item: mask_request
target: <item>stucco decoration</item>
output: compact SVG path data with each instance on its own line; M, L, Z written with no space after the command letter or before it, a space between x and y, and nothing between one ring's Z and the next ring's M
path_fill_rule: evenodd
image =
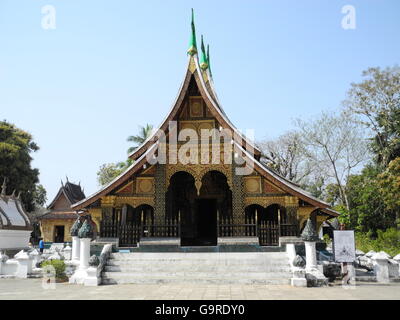
M301 235L301 237L303 241L316 241L318 240L318 236L316 232L315 226L312 220L310 219L308 219L305 227Z
M304 258L299 255L295 255L297 256L293 259L293 263L292 261L293 266L298 267L304 268L306 264L306 262Z
M100 260L99 259L96 255L92 255L89 259L89 266L93 266L96 267L100 264Z
M81 238L92 238L93 236L93 227L89 220L90 220L90 216L86 216L85 219L85 220L82 226L79 230L78 233L78 237Z
M76 220L71 228L70 232L71 236L78 236L78 233L83 224L81 220L81 217L78 217L77 220Z

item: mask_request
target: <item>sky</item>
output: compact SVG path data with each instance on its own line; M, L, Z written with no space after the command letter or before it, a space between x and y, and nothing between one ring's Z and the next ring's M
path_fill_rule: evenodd
M129 144L125 138L138 132L138 126L148 123L158 126L169 110L177 94L185 72L190 31L190 9L194 8L198 44L201 33L210 45L211 66L215 85L221 103L230 120L241 130L254 129L256 140L273 139L293 128L294 118L310 119L322 111L339 109L351 84L362 80L361 72L370 67L386 67L398 64L400 59L400 1L396 0L246 0L193 1L187 0L108 1L96 0L0 0L0 117L31 133L40 150L33 154L33 166L40 169L40 181L48 192L48 204L58 191L62 179L81 183L87 195L99 190L95 174L102 164L125 160ZM355 12L355 28L343 28L343 19L350 13L341 9L350 4ZM50 20L46 5L55 10L55 20Z

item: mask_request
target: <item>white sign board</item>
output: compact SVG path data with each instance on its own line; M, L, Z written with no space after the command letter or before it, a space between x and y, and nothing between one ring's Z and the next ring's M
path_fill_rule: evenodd
M333 230L333 247L335 262L354 262L355 258L355 243L354 230Z

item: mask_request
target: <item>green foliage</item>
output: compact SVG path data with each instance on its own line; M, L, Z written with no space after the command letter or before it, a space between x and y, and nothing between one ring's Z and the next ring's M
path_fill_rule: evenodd
M36 143L32 140L32 136L28 133L18 128L14 125L5 121L0 121L0 183L2 183L5 177L7 180L7 194L11 194L15 190L21 193L21 199L27 211L31 211L35 209L35 204L37 193L37 187L36 185L39 181L39 170L31 167L31 162L32 160L31 153L40 150ZM41 197L42 197L44 188L41 187ZM42 198L38 200L42 202Z
M353 84L347 95L347 99L344 104L357 120L373 132L373 137L371 137L371 148L375 155L375 159L376 163L384 167L392 160L400 156L400 67L394 66L382 70L379 68L370 68L363 72L364 79L361 83Z
M396 223L399 228L400 224L400 156L390 162L388 166L382 173L378 175L378 182L380 187L384 202L388 210L393 210L396 214Z
M33 194L34 202L39 206L44 206L47 200L47 192L43 186L44 185L39 184L37 185L36 186Z
M328 247L330 245L332 241L328 234L326 234L323 236L323 240Z
M137 147L141 145L146 139L150 137L151 134L153 129L153 125L149 124L146 124L144 127L142 126L139 127L139 134L137 135L133 135L128 137L127 140L129 142L134 142L136 145L128 149L128 153L130 153L137 149Z
M372 236L377 236L377 230L384 230L390 227L394 227L396 218L395 214L392 210L388 210L385 205L382 190L379 186L378 181L378 176L381 172L378 166L368 165L362 171L360 175L354 175L350 177L346 187L348 194L348 198L350 207L349 214L349 225L350 227L362 232L372 232Z
M98 172L97 173L97 177L98 183L102 186L107 184L110 182L119 175L126 170L127 167L125 162L120 162L118 163L114 163L104 164L100 167Z
M65 272L66 266L64 262L65 261L54 259L56 260L47 260L42 262L41 265L42 268L48 266L52 266L55 270L56 275L55 275L57 279L63 279L66 277Z
M400 253L400 232L394 228L390 228L385 231L381 230L377 230L377 237L375 238L371 236L371 233L356 232L356 245L357 249L367 252L373 250L377 252L384 251L388 253L389 255L394 256Z
M99 169L97 173L97 180L99 185L103 186L107 184L127 169L133 162L129 157L126 161L114 163L103 164ZM132 152L148 138L152 132L153 126L149 124L145 124L147 125L143 127L139 127L140 131L138 135L128 136L127 141L136 143L136 145L128 149L128 153Z

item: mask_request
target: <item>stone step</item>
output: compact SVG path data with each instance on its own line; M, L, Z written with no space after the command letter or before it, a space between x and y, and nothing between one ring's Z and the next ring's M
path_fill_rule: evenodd
M212 265L256 265L271 266L284 264L288 264L289 262L288 258L266 260L262 259L222 259L179 259L173 258L169 259L167 258L163 259L109 259L107 264L114 265L120 265L124 264L139 265L148 266L156 264L177 265L193 265L197 264Z
M290 281L289 277L282 279L232 279L210 278L199 279L177 278L133 278L128 277L124 278L104 278L101 283L105 285L118 284L152 284L175 283L208 284L247 284L270 285L290 285Z
M227 279L268 279L272 279L288 277L289 273L287 272L273 272L269 273L265 272L217 272L219 273L209 272L185 271L175 271L153 272L139 272L135 273L131 272L107 272L107 271L102 274L103 278L114 278L112 279L121 278L160 278L165 279L169 278L204 279L210 278Z
M227 260L263 260L267 261L276 260L288 260L286 253L241 253L243 252L235 253L211 253L207 252L199 253L183 253L169 252L153 253L147 252L145 253L140 252L136 253L112 253L110 256L111 259L122 260L190 260Z
M169 266L162 265L146 266L135 266L127 264L123 265L105 265L105 271L110 272L141 272L145 271L148 273L168 270L173 271L180 271L209 272L215 272L219 273L228 272L262 272L266 273L279 272L290 272L290 265L277 265L272 267L256 266L249 265L227 266L213 266L197 265L175 266L172 268Z

